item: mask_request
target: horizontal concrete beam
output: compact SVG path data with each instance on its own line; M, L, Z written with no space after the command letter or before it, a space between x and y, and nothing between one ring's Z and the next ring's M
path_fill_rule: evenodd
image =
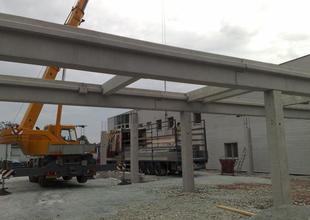
M310 95L310 75L308 71L300 71L271 64L201 52L152 43L81 29L10 15L0 14L0 60L43 65L55 65L60 67L121 75L140 78L147 78L180 82L249 90L266 90L273 89L282 91L287 94Z
M210 96L228 91L230 89L225 88L210 86L206 86L189 92L187 93L188 99L189 102L196 101L202 101L205 97Z
M230 89L219 87L210 87L207 86L202 88L192 91L188 93L189 99L189 101L194 101L192 100L198 99L202 100L205 97L204 102L209 102L216 101L236 96L244 94L251 92L251 91L246 90L234 89ZM279 65L284 67L288 67L295 68L302 71L308 71L310 68L310 55L309 55L288 61ZM286 98L287 104L288 105L290 105L299 104L307 101L306 97L298 97L294 97ZM308 102L309 100L310 102L310 98L308 98ZM285 101L284 104L285 106Z
M196 101L202 101L206 103L220 100L247 93L251 92L250 91L238 89L231 89L219 87L210 86L206 86L202 88L201 88L191 91L186 94L189 102Z
M225 99L236 96L248 93L251 91L239 89L227 89L227 90L221 93L219 93L205 97L203 100L204 103L212 102L220 100Z
M125 76L114 76L114 77L106 82L102 85L103 93L103 94L107 94L106 95L114 93L120 89L125 87L128 85L129 85L138 80L138 78L136 78Z
M282 101L284 106L287 106L301 104L309 104L310 100L310 98L308 97L295 96L291 96L285 95L287 96L282 97Z
M116 92L116 94L124 95L139 96L154 98L161 99L169 99L182 100L187 101L187 98L185 94L183 93L173 92L169 92L153 90L144 89L130 88L124 88Z
M164 96L162 92L147 90L143 90L127 88L120 90L117 94L103 95L101 85L79 83L75 82L58 81L54 81L30 78L22 77L4 76L0 75L0 101L23 102L27 103L32 102L51 104L57 104L81 106L103 107L122 108L137 109L179 111L200 112L214 114L236 115L265 116L265 110L263 106L251 104L227 103L209 103L205 104L200 102L187 102L186 94L172 93L167 92ZM299 110L291 108L285 110L285 117L289 118L306 119L310 119L310 110Z

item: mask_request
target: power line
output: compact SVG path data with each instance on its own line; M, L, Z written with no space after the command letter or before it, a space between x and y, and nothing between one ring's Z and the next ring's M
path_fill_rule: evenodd
M166 40L166 13L165 4L165 0L162 0L161 3L162 21L162 44L166 44L167 43Z
M162 18L161 16L162 22L161 22L162 24L162 44L166 45L167 44L166 35L166 15L165 4L165 0L162 0L161 3L161 12ZM164 91L166 94L167 90L167 82L168 81L164 80ZM167 111L165 111L165 118L167 118Z

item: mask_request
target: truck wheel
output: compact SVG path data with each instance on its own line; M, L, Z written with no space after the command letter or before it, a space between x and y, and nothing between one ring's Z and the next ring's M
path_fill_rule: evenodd
M68 181L72 179L72 177L70 176L62 176L62 178L64 181Z
M29 176L28 179L29 177L29 182L36 183L38 182L38 177L34 176Z
M165 167L161 167L159 173L160 176L166 176L167 174L167 169Z
M76 177L78 182L79 183L86 183L88 179L87 176L78 176Z
M160 169L161 168L157 167L155 169L155 174L156 176L160 176L161 174L160 173Z
M39 176L38 178L38 182L41 187L46 187L48 185L48 181L45 176Z

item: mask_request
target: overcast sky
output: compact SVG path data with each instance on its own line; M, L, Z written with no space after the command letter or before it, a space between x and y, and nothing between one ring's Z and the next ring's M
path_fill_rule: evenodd
M81 25L84 28L149 41L204 51L274 63L276 64L308 54L310 50L310 33L308 21L310 20L310 0L304 0L289 1L277 0L185 0L90 0L85 13L85 22ZM76 0L0 0L0 12L23 16L62 24ZM73 124L88 124L86 134L93 141L98 141L101 128L106 122L107 118L126 111L121 109L93 108L65 106L63 122ZM36 77L40 77L43 71L43 67L21 64L9 63L0 61L1 74L18 75ZM19 122L25 111L27 104L13 103L0 103L0 121L5 120ZM100 84L111 78L113 75L67 70L67 80L88 82ZM55 106L48 105L44 109L37 124L41 127L46 124L55 122ZM163 90L163 82L152 80L141 80L130 86L133 87ZM166 90L184 92L201 87L198 85L187 85L176 83L168 83ZM163 38L163 17L165 22L165 33Z

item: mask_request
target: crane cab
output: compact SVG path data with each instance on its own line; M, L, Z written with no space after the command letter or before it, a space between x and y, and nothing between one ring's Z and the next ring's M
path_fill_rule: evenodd
M61 129L57 128L57 125L48 125L44 127L44 130L49 132L55 136L59 138L59 142L65 141L66 143L71 144L78 144L79 142L77 135L76 128L76 126L72 125L61 125L60 128ZM59 131L56 130L60 129L59 130Z

